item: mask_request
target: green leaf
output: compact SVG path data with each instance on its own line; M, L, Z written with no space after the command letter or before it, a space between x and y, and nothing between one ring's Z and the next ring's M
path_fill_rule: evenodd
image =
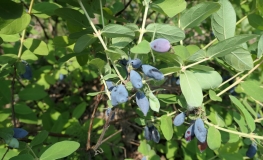
M154 111L157 112L159 112L160 107L160 103L158 99L156 97L151 91L148 95L149 97L150 108Z
M41 3L37 3L33 5L32 14L36 16L36 17L43 18L48 18L53 15L55 14L54 11L59 8L61 8L61 6L55 3L47 2L39 2Z
M207 143L210 149L215 150L217 150L221 145L221 135L219 131L215 128L216 127L210 126L208 130L207 139Z
M35 160L33 156L30 154L21 154L19 155L18 155L9 159L10 160Z
M117 24L110 24L106 25L101 31L101 33L104 37L105 36L109 38L124 37L128 37L133 38L135 35L134 31L127 27Z
M182 69L179 67L174 66L176 67L170 67L159 69L161 73L162 72L164 74L171 74L179 71Z
M40 55L48 55L49 52L47 44L45 42L38 39L29 38L25 40L23 44L26 48L35 54Z
M39 100L47 96L47 94L42 87L38 86L32 87L33 86L28 86L22 90L18 93L19 98L25 100Z
M194 73L193 73L189 71L185 71L185 72L180 74L180 84L182 92L185 98L188 105L192 107L197 107L201 106L201 105L203 101L203 96L202 89L195 76Z
M53 38L53 45L56 47L63 47L63 48L73 44L75 41L71 39L67 36L57 36Z
M260 30L263 30L263 20L262 16L258 15L259 14L251 13L253 14L249 14L247 18L248 18L249 24L253 27Z
M83 14L76 10L68 8L60 8L55 10L55 14L59 16L78 27L82 27L86 28L90 26L90 25L87 19Z
M216 71L211 71L207 72L201 71L196 71L195 70L194 75L196 78L199 84L203 90L211 89L215 89L216 88L221 84L223 80L219 73Z
M221 103L222 99L222 98L216 95L216 94L213 90L209 90L209 96L211 100L216 101L220 101Z
M259 101L263 102L263 98L262 94L263 92L263 88L260 87L260 83L256 81L246 81L242 83L241 84L242 89L243 87L244 93L245 93L249 96L250 96Z
M262 57L263 51L263 35L261 35L259 40L258 43L257 56L258 60L259 59Z
M116 74L108 74L104 76L103 79L106 80L113 78L115 78L119 76Z
M140 141L140 146L138 147L138 151L142 154L146 156L148 155L151 149L150 145L145 142L147 141L144 140L142 141Z
M77 61L80 66L85 66L87 63L89 59L89 54L87 51L86 54L77 55L76 57Z
M242 48L239 48L234 51L233 51L229 54L225 56L224 57L224 58L226 62L227 63L238 71L243 71L252 69L254 65L253 60L250 53L246 50Z
M164 136L166 140L171 140L171 139L173 136L173 131L172 118L170 116L164 115L162 116L161 117L161 125L160 127Z
M37 145L42 144L48 136L49 133L45 130L43 130L37 134L32 141L31 140L30 146L33 147Z
M190 56L190 54L185 46L179 45L175 46L173 46L173 49L177 55L181 57L183 61L187 60Z
M15 109L15 113L20 114L29 114L33 112L31 108L29 108L26 104L22 104L19 103L15 104L14 109Z
M58 62L65 62L72 58L73 57L75 57L83 55L87 55L88 53L85 51L84 51L80 53L71 53L67 54L58 60Z
M106 63L104 63L106 62L101 59L97 58L93 59L89 62L89 65L91 65L95 67L100 71L102 71Z
M159 100L167 104L173 104L177 103L178 98L177 97L176 95L172 94L158 94L157 96Z
M242 101L244 102L243 103L244 105L251 114L256 118L257 118L257 114L247 101L246 99Z
M196 66L192 66L191 69L203 71L209 71L207 72L211 71L214 71L214 68L208 66L202 65L194 65Z
M221 57L231 53L231 52L235 50L243 43L247 42L247 41L252 39L256 37L257 37L257 35L249 34L244 34L242 35L238 35L234 37L221 41L218 43L208 48L207 52L207 56L211 57L209 58L216 57Z
M11 138L11 140L7 143L9 147L14 148L19 148L19 141L15 138Z
M181 26L184 30L186 28L191 28L199 25L199 24L213 13L217 11L220 7L220 5L219 3L211 2L205 2L195 5L189 9L184 12L181 16L180 23L181 21Z
M249 133L245 120L242 114L239 113L235 111L233 111L233 120L238 124L239 128L240 131L244 133Z
M74 47L74 51L75 53L79 53L83 51L86 47L90 45L94 42L95 42L97 38L92 35L88 34L86 35L84 35L79 38L76 42L75 46Z
M197 51L188 58L188 61L193 61L194 62L199 61L207 57L206 54L205 50L201 49Z
M3 43L3 41L6 42L15 42L19 40L20 38L19 34L15 34L11 35L0 34L0 36L2 40Z
M235 35L236 21L236 14L234 9L232 5L229 1L230 0L220 0L217 2L221 5L220 9L216 12L212 14L211 22L214 35L216 36L219 41L232 37Z
M21 58L22 59L28 62L28 63L32 63L38 60L38 57L33 53L29 50L25 50L22 55Z
M150 51L151 50L149 42L145 40L144 40L141 42L137 45L136 45L130 49L131 52L137 54L148 54Z
M221 138L223 143L234 143L238 141L239 139L239 135L230 133L228 132L222 131L221 134ZM226 128L229 130L236 131L237 133L237 130L233 128L228 128L230 127Z
M153 3L160 7L167 16L171 18L173 17L184 10L185 10L187 4L186 4L185 0L164 0L166 1L160 0L156 0L158 1L154 1Z
M85 111L87 106L88 105L84 102L83 102L80 104L73 110L72 117L76 117L74 118L79 119Z
M63 142L58 142L54 144L50 147L40 156L40 160L49 160L58 159L66 157L71 154L79 148L80 144L78 142L72 141L61 141Z
M233 96L229 96L231 100L239 110L244 116L248 126L250 129L252 133L255 129L255 124L254 120L247 110L239 100Z
M22 32L29 24L31 20L31 16L28 14L24 12L23 13L21 16L22 17L11 19L2 19L0 16L0 34L12 35L15 34ZM5 10L6 9L1 9L1 11ZM1 7L1 3L0 5ZM9 12L8 14L10 14Z
M0 56L0 64L13 63L16 61L17 61L18 57L17 55L13 54L4 54Z
M117 38L112 38L112 46L117 48L121 49L125 47L131 42L133 41L133 39L129 37L115 37Z
M184 39L185 38L185 34L184 31L179 28L175 26L172 26L168 24L164 24L152 23L146 27L146 34L150 35L148 36L153 36L155 33L155 39L158 38L163 38L167 39L170 43L174 43Z

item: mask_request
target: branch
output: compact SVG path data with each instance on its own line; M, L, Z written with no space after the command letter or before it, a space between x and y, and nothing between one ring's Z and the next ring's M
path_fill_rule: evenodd
M15 103L14 100L15 102L14 97L14 93L15 95L14 91L15 87L13 86L15 86L16 72L16 68L15 64L13 65L14 69L14 73L12 78L11 87L11 103L12 115L12 119L14 127L16 127L16 120L15 116L14 103Z
M125 5L123 9L115 14L114 17L116 17L120 15L121 15L121 13L125 11L130 4L132 0L128 0L130 1Z
M94 117L95 119L95 114L97 110L99 104L102 98L102 94L100 94L96 96L96 100L94 106L93 112L91 118L89 126L88 135L86 147L86 150L89 150L91 148L90 145L91 133ZM104 84L103 86L102 84L101 91L103 91L105 87L104 88Z

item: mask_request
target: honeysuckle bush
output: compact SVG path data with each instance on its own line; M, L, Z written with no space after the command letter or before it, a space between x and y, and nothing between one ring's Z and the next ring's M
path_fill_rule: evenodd
M64 158L69 159L137 159L207 159L240 159L247 158L262 159L262 137L263 76L262 72L263 36L263 0L240 1L236 0L202 1L168 0L125 0L121 1L103 0L58 0L54 1L14 0L0 0L0 76L0 140L1 138L0 155L2 159L23 160L39 159L48 160ZM138 151L139 155L135 156L134 151Z

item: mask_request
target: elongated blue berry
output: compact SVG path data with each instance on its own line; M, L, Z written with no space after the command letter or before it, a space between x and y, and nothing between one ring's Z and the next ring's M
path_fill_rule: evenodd
M23 138L27 136L28 134L29 133L25 130L21 128L13 128L14 132L14 133L13 137L16 138Z
M147 98L144 94L143 92L138 92L140 91L136 92L136 102L139 107L143 113L144 115L145 116L146 116L149 110L149 102Z
M21 76L21 78L30 80L31 78L32 80L32 71L30 66L27 62L23 60L22 62L25 66L25 72L19 76Z
M249 147L246 153L246 156L250 158L253 158L255 155L257 151L257 144L253 142Z
M174 119L173 123L175 126L179 126L182 125L185 119L185 116L184 112L181 112L181 113L177 115Z
M152 139L155 143L159 143L160 139L160 135L156 127L154 125L150 127L149 128L149 129L151 133Z
M152 139L151 132L150 133L149 128L150 127L146 126L144 128L144 135L146 140L151 140Z
M197 139L202 143L204 143L206 140L207 133L207 129L206 129L202 120L203 119L198 118L195 122L194 127L194 133Z
M129 62L132 66L132 67L136 69L140 67L142 64L141 60L137 58L135 59L129 61Z
M128 99L128 92L125 87L124 85L120 85L113 87L111 91L111 103L114 107L115 106L121 103L125 103Z
M163 52L161 53L169 51L171 46L169 41L163 38L159 38L157 39L156 39L150 43L151 48L155 51L159 52Z
M195 123L191 124L189 128L186 130L185 134L185 138L187 142L189 142L195 137L194 132L194 124Z
M141 160L147 160L147 157L145 156L143 156Z
M154 67L150 65L142 65L142 70L146 76L147 76L151 78L153 78L157 80L162 80L164 79L164 75L157 69Z
M142 79L139 73L133 70L131 70L130 73L130 80L134 88L138 89L142 87L143 86L142 81Z

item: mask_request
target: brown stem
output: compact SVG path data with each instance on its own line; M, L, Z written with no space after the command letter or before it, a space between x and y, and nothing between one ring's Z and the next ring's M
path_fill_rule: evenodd
M106 122L103 127L103 130L99 138L99 139L94 147L91 148L95 151L96 151L101 144L102 142L102 140L108 127L109 127L109 123L113 114L114 114L114 111L112 110L109 115L106 121Z
M101 144L108 140L117 134L123 131L122 130L121 128L120 130L119 130L113 134L109 136L101 141Z
M86 145L86 149L89 150L91 148L90 143L91 132L94 118L95 118L95 114L96 112L101 99L102 99L102 95L104 94L100 94L96 96L96 100L94 104L94 107L90 122L88 133L87 143ZM104 85L102 85L101 90L102 92L105 88Z
M17 66L13 65L14 69L14 73L12 78L11 87L11 103L12 115L12 119L14 127L16 127L16 120L15 116L14 103L14 95L15 93L14 92L16 75L16 67Z

